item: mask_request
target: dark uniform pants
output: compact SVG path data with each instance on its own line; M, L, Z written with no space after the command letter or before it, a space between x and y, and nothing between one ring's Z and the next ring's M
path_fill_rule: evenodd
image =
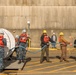
M41 57L40 61L41 63L44 59L44 55L46 52L46 60L49 61L49 47L47 47L41 51Z
M65 59L66 61L67 57L67 46L60 46L61 48L61 60Z
M3 59L4 57L4 48L0 47L0 69L1 71L4 67Z
M24 60L25 59L26 51L26 44L24 43L22 43L19 45L23 47L19 47L19 58L17 59L21 60Z
M16 50L16 59L19 59L19 48L14 49Z
M52 47L55 48L56 46L56 42L55 41L52 43Z

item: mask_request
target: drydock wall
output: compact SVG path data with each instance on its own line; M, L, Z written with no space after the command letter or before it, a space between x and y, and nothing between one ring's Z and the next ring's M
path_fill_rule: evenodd
M49 36L50 34L50 37L52 32L50 31L54 30L54 33L55 31L58 37L59 32L62 31L65 33L65 38L66 36L67 40L70 35L74 37L75 39L76 33L75 35L76 29L76 0L0 0L0 27L2 27L8 29L9 29L12 33L14 29L17 32L13 34L15 35L18 34L20 34L21 30L24 28L28 29L26 28L28 27L27 24L27 20L30 20L31 25L30 23L31 35L30 33L31 41L32 44L30 45L34 47L38 47L40 46L39 42L40 44L40 36L43 29L47 29Z

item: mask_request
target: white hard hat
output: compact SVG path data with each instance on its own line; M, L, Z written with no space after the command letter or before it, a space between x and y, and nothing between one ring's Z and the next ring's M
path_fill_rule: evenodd
M15 38L19 38L19 35L16 35Z
M52 34L55 35L55 33Z
M23 31L22 29L22 33L26 32L25 28Z
M1 30L0 29L0 34L4 34L5 33Z

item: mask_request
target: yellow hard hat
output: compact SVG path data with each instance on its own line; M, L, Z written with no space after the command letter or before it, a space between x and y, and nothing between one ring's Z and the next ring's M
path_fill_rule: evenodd
M62 36L65 34L62 32L61 31L59 35Z
M43 30L43 33L47 33L47 31L45 30Z

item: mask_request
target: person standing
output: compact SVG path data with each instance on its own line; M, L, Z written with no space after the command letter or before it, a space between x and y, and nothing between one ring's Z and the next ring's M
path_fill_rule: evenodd
M0 73L4 68L4 60L3 62L4 54L4 47L7 46L7 42L5 38L4 37L4 32L0 30Z
M74 48L76 48L76 38L74 41Z
M52 48L56 48L57 37L55 33L53 33L52 37L51 35L52 44Z
M21 64L19 63L24 62L26 53L27 42L28 38L25 28L22 32L22 33L19 38L19 60L18 64Z
M49 62L49 44L50 38L47 34L47 31L45 30L43 30L43 34L42 34L40 39L41 41L41 48L43 48L46 44L46 46L41 52L41 56L40 63L42 63L44 59L44 55L46 52L46 61Z
M19 59L19 47L18 49L19 43L19 35L16 35L15 38L15 45L16 49L15 47L16 55L16 59Z
M71 43L67 41L64 37L64 33L62 32L60 32L59 36L59 40L61 51L61 57L60 62L64 61L63 60L67 62L69 62L67 59L67 45Z

